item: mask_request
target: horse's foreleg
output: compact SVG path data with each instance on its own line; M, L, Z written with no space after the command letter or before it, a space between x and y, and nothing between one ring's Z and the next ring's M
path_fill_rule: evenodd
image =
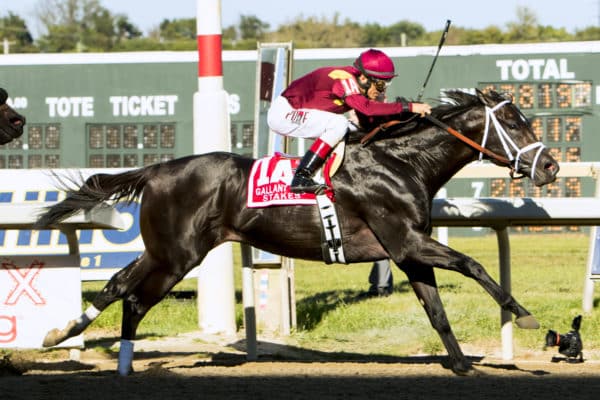
M457 271L477 281L492 297L500 306L501 308L510 312L516 316L515 322L520 328L527 329L535 329L539 328L539 324L529 311L519 304L513 296L507 292L494 280L489 275L482 265L469 257L461 255L459 263L450 263L455 267Z
M97 318L104 309L133 289L138 282L143 278L145 269L142 256L131 262L128 266L122 269L113 276L94 300L92 304L79 318L69 321L64 329L53 329L47 333L43 341L43 347L49 347L57 345L69 338L79 335Z
M432 326L437 331L448 354L453 372L460 375L465 375L473 370L471 364L464 355L448 321L436 284L433 268L425 266L415 266L414 264L409 267L402 267L409 279L409 281L419 301L426 312Z
M420 252L416 259L423 263L435 267L456 271L477 281L492 297L503 309L512 312L516 317L515 323L521 328L530 329L535 329L539 328L539 324L535 318L508 293L490 276L482 265L473 259L465 255L439 243L429 238L427 245L421 247Z

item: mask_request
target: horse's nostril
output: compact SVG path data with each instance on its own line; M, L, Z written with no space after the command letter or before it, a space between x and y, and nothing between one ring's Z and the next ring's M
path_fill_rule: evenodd
M10 123L15 126L19 126L23 125L23 120L21 118L17 118L15 117L10 119Z
M552 162L548 162L544 164L544 170L549 172L552 176L556 177L557 176L560 169L559 165L556 163Z

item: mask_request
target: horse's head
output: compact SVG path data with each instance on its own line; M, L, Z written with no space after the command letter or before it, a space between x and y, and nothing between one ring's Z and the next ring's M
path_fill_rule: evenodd
M5 144L19 137L23 134L23 128L25 124L25 117L24 117L18 113L6 103L8 96L7 92L4 89L0 88L0 145Z
M479 143L486 151L493 152L492 156L480 153L480 157L485 157L499 165L511 167L511 176L518 174L530 177L536 186L541 186L553 182L559 170L559 165L542 143L536 137L528 120L516 106L512 103L512 99L492 91L485 93L478 90L476 96L482 106L474 107L464 114L465 121L471 129L480 139ZM460 96L455 92L448 94L451 96Z

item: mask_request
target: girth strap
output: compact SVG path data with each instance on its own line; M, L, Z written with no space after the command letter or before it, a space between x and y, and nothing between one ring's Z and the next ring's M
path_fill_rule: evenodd
M336 210L332 202L326 194L316 196L317 203L321 219L322 235L322 244L321 244L324 260L326 264L337 263L342 263L346 264L342 243L341 230Z

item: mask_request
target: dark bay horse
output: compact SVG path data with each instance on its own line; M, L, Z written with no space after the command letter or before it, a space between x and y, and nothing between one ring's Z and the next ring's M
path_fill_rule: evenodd
M460 131L471 141L469 145L424 119L417 119L409 129L398 125L390 127L365 146L349 137L344 162L332 180L342 233L346 262L352 263L391 258L407 276L433 327L439 334L448 354L452 370L459 375L474 370L463 353L449 325L437 288L434 268L453 270L477 281L501 307L515 314L517 325L523 328L539 328L536 319L493 280L478 262L432 239L430 216L434 195L461 168L479 157L480 151L471 146L482 146L495 163L505 164L514 173L526 175L538 186L553 182L559 169L558 164L535 136L528 121L515 105L497 93L471 95L459 91L446 93L449 100L433 109L432 117ZM130 374L137 326L150 308L160 301L185 274L201 262L209 250L226 241L237 241L283 256L323 261L318 211L314 206L290 206L255 209L246 207L248 176L254 160L224 151L182 158L118 174L96 174L67 191L67 197L47 210L38 220L38 228L47 227L80 210L87 210L102 202L137 198L143 193L140 209L140 227L145 246L144 254L113 276L86 311L62 330L54 329L47 334L43 345L52 346L80 333L110 304L119 299L123 299L123 309L119 373Z
M22 135L26 119L7 104L8 94L3 88L0 88L0 145L6 144Z

